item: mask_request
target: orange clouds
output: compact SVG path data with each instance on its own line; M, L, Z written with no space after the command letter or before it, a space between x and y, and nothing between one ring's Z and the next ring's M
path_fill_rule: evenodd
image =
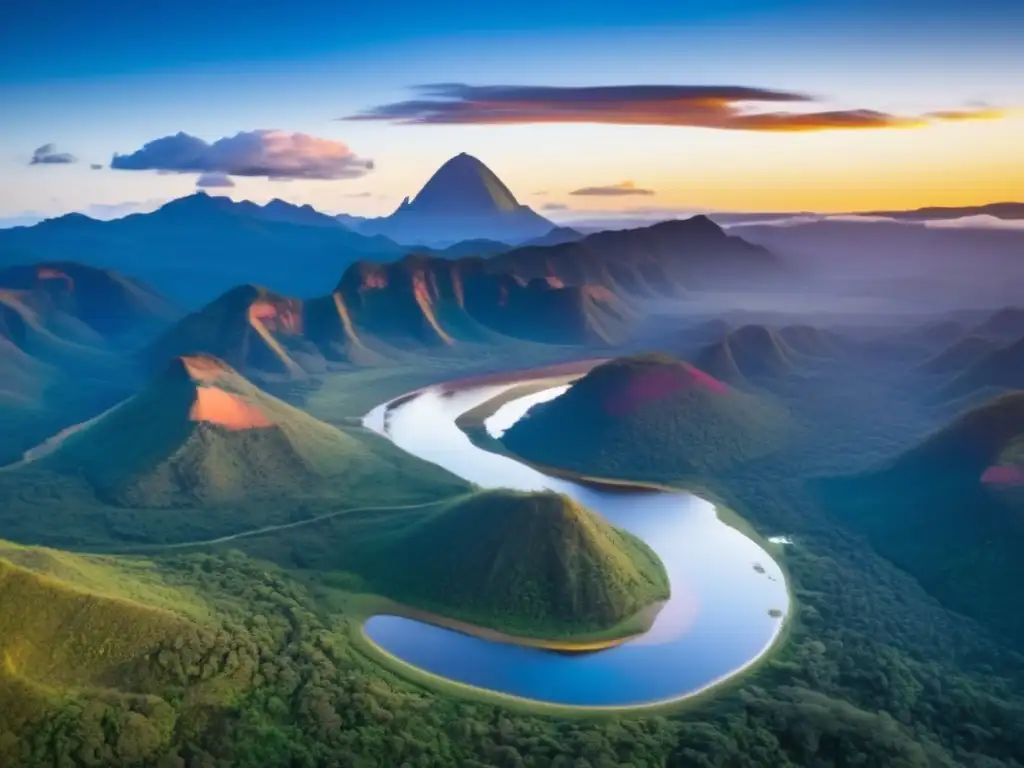
M261 129L241 132L209 143L199 138L183 132L150 141L131 154L115 154L109 168L116 170L150 170L178 173L197 173L207 180L214 174L219 182L230 181L230 176L261 177L272 179L315 179L326 180L360 178L374 169L373 161L359 157L345 143L300 133Z
M631 181L627 180L619 183L605 186L594 186L577 189L568 194L578 196L650 196L656 193L652 190L638 187Z
M758 105L783 103L805 106L819 101L811 96L792 92L737 86L648 85L591 87L473 86L462 84L437 84L417 87L423 98L383 105L343 119L362 121L376 120L405 124L490 124L494 125L568 123L702 127L720 130L786 132L914 127L938 122L1001 118L1002 111L987 107L965 110L949 110L906 116L865 109L792 111L757 111Z

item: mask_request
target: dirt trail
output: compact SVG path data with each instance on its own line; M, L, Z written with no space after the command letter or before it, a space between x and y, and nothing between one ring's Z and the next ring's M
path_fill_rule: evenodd
M372 506L342 509L314 517L292 522L268 526L210 539L159 545L147 545L125 550L118 550L117 553L133 553L161 551L213 545L278 531L291 529L313 524L345 514L378 511L397 511L423 508L451 502L454 498L446 498L441 500L405 505Z

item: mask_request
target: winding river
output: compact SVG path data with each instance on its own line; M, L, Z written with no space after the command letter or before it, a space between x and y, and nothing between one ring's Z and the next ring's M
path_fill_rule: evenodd
M456 417L515 386L515 382L450 391L437 386L380 406L366 416L364 423L413 455L436 464L480 486L535 490L550 489L566 494L644 540L665 562L672 593L649 631L621 645L590 653L566 654L483 639L402 617L378 614L364 624L365 635L382 650L416 668L462 684L545 703L586 707L631 707L662 703L692 696L744 670L776 641L789 610L789 596L782 570L758 544L719 520L711 503L686 492L600 490L546 475L515 460L477 448L455 424ZM490 434L498 437L534 404L558 396L566 387L557 387L505 403L484 424Z

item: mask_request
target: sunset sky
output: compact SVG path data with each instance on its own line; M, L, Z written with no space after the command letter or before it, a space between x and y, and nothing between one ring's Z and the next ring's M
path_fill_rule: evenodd
M642 2L564 0L558 3L384 2L129 2L56 0L48 3L2 3L0 30L0 221L80 211L102 216L152 207L198 188L262 202L277 196L332 212L384 215L419 188L444 160L464 150L486 162L523 202L555 218L634 210L833 211L971 204L1024 198L1024 5L1017 0L860 0L747 0Z

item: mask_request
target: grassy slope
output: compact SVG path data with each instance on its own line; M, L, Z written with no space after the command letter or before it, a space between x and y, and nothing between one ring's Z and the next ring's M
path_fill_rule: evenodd
M448 695L433 695L384 670L349 646L338 625L312 615L302 590L265 565L240 558L195 556L195 562L182 564L181 576L192 584L215 585L246 597L244 615L251 619L261 672L258 686L230 706L189 711L187 699L174 700L169 737L195 760L243 767L276 765L300 759L348 764L354 757L375 764L477 765L587 763L775 765L781 768L858 761L866 765L969 767L1018 766L1022 747L1020 661L971 623L940 607L918 585L813 508L797 486L813 462L849 462L878 449L875 439L893 440L893 413L883 408L863 413L816 386L799 403L824 393L818 437L769 468L755 467L731 484L744 513L769 530L795 533L789 560L805 610L780 655L695 709L674 707L658 717L558 713L560 717L534 717L535 705L515 705L478 694L472 705L460 702L470 694L430 683ZM168 745L135 739L137 721L157 723L155 709L126 711L95 696L87 704L60 712L60 724L19 732L39 765L74 764L82 739L92 734L115 756L98 760L103 765L157 762ZM12 733L0 734L0 764L23 765L4 750ZM126 756L125 740L134 740L133 760ZM971 712L969 731L964 730L964 711ZM846 417L838 427L825 417ZM857 400L877 407L878 397Z
M972 335L958 340L941 352L918 367L919 371L930 374L954 374L962 371L966 368L973 365L998 348L999 344L991 339L980 335Z
M395 478L396 468L380 451L369 448L368 444L259 390L230 370L215 382L216 388L241 397L264 415L273 427L237 431L189 421L188 415L196 396L196 383L175 365L163 377L98 421L70 437L43 465L59 471L80 471L105 498L122 505L160 507L233 503L246 499L340 497L360 489L378 488ZM445 474L424 464L423 476L441 482Z
M785 375L793 370L795 353L778 333L762 325L746 325L728 334L720 340L710 345L700 352L695 359L695 365L702 370L732 385L743 385L747 379L771 378ZM814 341L808 340L810 346Z
M602 640L634 634L644 628L636 614L668 594L662 567L650 550L635 538L608 526L599 518L573 505L562 514L552 500L538 495L484 491L430 503L388 508L342 511L316 522L234 540L219 546L224 549L240 549L251 556L301 570L312 583L362 596L357 616L383 612L402 613L401 605L521 637Z
M679 371L683 363L663 356L645 356L637 358L624 358L594 369L559 398L536 407L529 415L506 432L501 440L510 450L540 464L576 470L588 475L670 483L684 481L772 451L786 434L788 421L783 411L766 400L730 389L721 394L694 385L649 401L622 415L609 415L603 403L620 397L632 380L653 371Z
M372 585L397 600L477 624L532 637L557 637L606 629L626 620L655 601L669 597L667 578L655 554L638 539L612 527L568 498L551 493L533 494L489 490L455 502L425 516L416 523L370 544L360 565Z
M886 466L867 474L823 481L817 485L824 500L846 523L867 533L879 551L919 579L925 587L948 605L1019 640L1024 640L1024 623L1015 598L1016 586L1024 577L1019 551L1024 544L1024 512L1019 499L982 485L981 476L988 467L1006 459L1024 432L1024 393L1002 396L965 414Z
M136 691L150 679L146 655L156 647L186 633L194 624L182 614L205 615L205 608L190 590L177 590L165 584L147 564L138 562L121 566L113 561L80 557L61 552L21 547L0 541L0 695L0 731L16 731L54 706L70 691L93 687Z
M239 380L230 383L280 425L275 429L233 433L183 420L195 391L191 382L174 381L150 388L67 440L61 449L33 464L0 470L0 521L7 535L29 543L110 551L130 547L205 540L310 518L344 508L414 504L448 497L468 490L468 484L434 465L413 458L384 439L360 427L329 426ZM181 486L183 476L198 481L187 487ZM271 467L284 467L287 472L272 472Z
M1018 389L1024 387L1024 336L1010 345L1000 348L981 358L949 382L940 392L941 397L947 400L963 396L985 387L997 387Z

